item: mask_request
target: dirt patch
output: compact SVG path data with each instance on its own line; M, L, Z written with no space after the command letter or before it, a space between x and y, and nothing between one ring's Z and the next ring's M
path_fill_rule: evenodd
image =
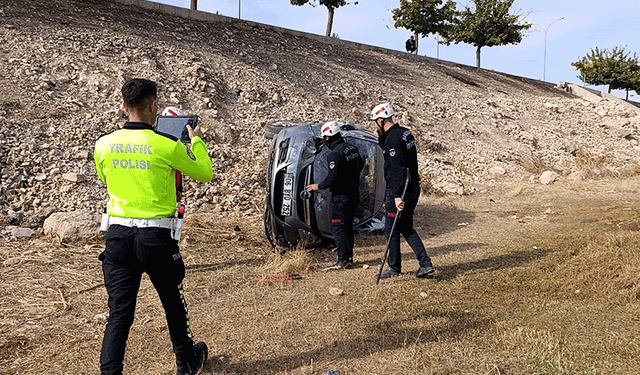
M337 258L328 246L283 254L273 252L262 232L260 217L231 219L208 214L191 215L181 245L188 271L184 286L197 339L208 342L211 356L203 373L266 374L323 374L330 370L353 374L395 373L400 367L405 374L441 373L462 374L487 373L498 368L503 373L551 372L560 374L597 372L634 373L640 348L636 346L640 264L633 255L640 247L638 205L635 198L640 188L640 179L585 182L552 186L526 185L514 196L512 186L493 186L480 195L422 199L416 214L416 226L438 271L438 279L428 282L411 276L418 266L412 251L403 244L403 277L375 284L375 278L386 243L382 236L362 235L356 236L355 269L338 272L320 272ZM91 373L96 371L106 312L106 298L97 257L101 243L62 247L40 240L0 247L0 261L18 258L20 262L0 268L0 274L6 282L0 297L1 364L6 374L33 373ZM162 310L151 284L145 276L127 351L126 370L130 374L172 373L174 364ZM343 295L331 295L331 288L342 289ZM586 360L595 353L599 362Z

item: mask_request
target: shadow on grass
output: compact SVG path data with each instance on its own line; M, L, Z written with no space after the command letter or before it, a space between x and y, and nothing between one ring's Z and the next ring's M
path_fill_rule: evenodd
M434 205L417 205L414 215L414 227L424 242L434 236L446 234L460 229L475 222L475 213L471 211L461 210L455 207ZM359 243L364 243L368 246L374 245L387 246L387 238L382 234L378 234L362 233L355 236ZM363 254L375 253L379 251L374 249L363 252Z
M423 310L422 317L431 320L435 319L443 323L432 329L404 328L415 323L417 317L414 315L409 319L379 322L359 327L358 331L366 334L354 334L347 338L342 338L338 335L335 340L328 341L322 346L314 350L283 355L267 359L260 359L239 363L222 363L209 360L204 369L217 373L240 374L265 374L279 372L288 372L311 363L319 363L355 359L369 357L378 352L391 351L412 346L464 335L471 331L484 331L490 326L491 320L487 318L482 318L463 312L435 310ZM325 373L328 369L322 369L318 373ZM223 353L216 353L218 357Z
M440 273L438 280L442 281L454 279L459 275L472 271L492 271L517 267L536 260L546 255L547 253L528 252L524 251L519 251L513 253L489 258L472 262L458 264L449 266L437 267L437 268Z
M453 232L462 228L475 222L475 213L471 211L462 210L455 207L436 205L418 205L414 215L414 226L424 241L427 236L435 236Z

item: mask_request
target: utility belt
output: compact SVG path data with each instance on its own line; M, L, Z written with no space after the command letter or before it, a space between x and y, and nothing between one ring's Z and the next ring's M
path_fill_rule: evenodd
M102 231L107 231L110 225L120 225L129 227L146 228L165 228L171 230L171 237L175 240L179 240L181 236L181 232L184 225L184 205L181 205L180 209L178 212L178 218L146 219L137 219L117 217L110 216L106 211L102 214L102 217L100 229Z

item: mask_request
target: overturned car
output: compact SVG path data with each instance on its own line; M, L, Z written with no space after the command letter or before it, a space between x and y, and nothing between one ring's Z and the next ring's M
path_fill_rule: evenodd
M328 189L307 193L305 186L322 181L328 173L326 159L329 152L320 134L323 122L309 123L292 123L278 122L265 126L265 136L274 138L270 149L267 174L267 193L264 216L264 229L267 237L273 246L295 247L300 242L305 246L317 245L325 240L332 240L330 208L331 194ZM358 232L382 229L380 218L383 210L385 185L383 174L383 154L377 143L377 138L372 132L361 129L352 122L338 122L344 141L353 144L357 147L365 163L360 176L360 204L354 216L354 231Z

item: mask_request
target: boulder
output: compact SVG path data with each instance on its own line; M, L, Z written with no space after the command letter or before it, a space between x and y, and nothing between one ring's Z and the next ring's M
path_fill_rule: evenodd
M29 228L14 228L11 232L14 237L19 238L28 238L34 235L35 231Z
M45 235L50 235L58 238L62 242L70 242L88 240L96 238L99 234L99 227L101 215L99 213L88 210L79 210L70 212L58 212L51 215L45 220L43 228Z
M449 194L453 194L464 195L464 186L460 180L452 176L441 176L431 181L431 186L434 192L438 193Z
M540 177L540 183L544 185L548 185L554 183L559 175L555 172L551 171L544 171Z
M504 175L506 172L506 171L503 167L499 166L494 166L489 171L489 173L492 177L496 177Z

